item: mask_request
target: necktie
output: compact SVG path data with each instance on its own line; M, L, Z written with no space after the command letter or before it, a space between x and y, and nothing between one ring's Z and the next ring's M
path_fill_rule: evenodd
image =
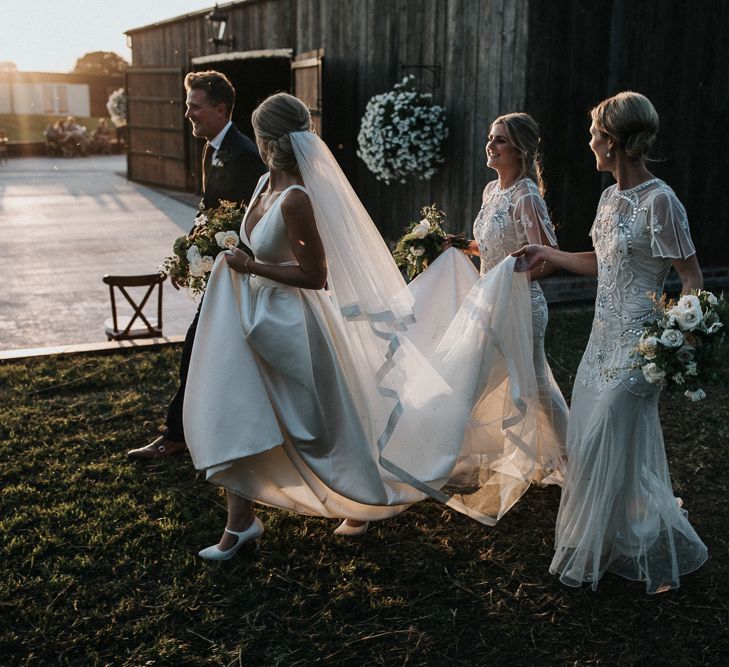
M203 161L202 182L202 186L203 194L206 190L206 183L208 175L209 170L211 166L214 151L208 142L206 143L203 150Z

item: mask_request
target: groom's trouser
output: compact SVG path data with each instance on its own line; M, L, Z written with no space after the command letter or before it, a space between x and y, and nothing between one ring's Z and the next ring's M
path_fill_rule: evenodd
M164 430L164 435L167 439L175 441L185 441L183 421L183 406L186 383L196 330L200 311L202 300L192 322L189 327L186 334L181 356L179 372L179 385L177 390L168 407L165 432Z

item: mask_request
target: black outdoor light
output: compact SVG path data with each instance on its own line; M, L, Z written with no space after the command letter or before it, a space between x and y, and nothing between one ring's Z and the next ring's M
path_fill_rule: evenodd
M213 36L208 40L213 44L217 46L222 45L228 46L232 49L235 45L235 36L224 38L228 17L226 13L220 11L217 4L213 8L206 16L206 20L211 24Z

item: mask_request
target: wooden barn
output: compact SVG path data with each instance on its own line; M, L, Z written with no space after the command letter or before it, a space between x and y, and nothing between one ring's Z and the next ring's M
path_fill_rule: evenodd
M548 201L565 250L589 248L588 233L600 192L612 179L596 172L588 145L588 110L602 98L627 88L648 94L660 113L662 125L653 170L670 183L687 207L701 263L706 267L729 266L729 188L725 186L729 161L724 145L729 125L729 88L725 81L729 58L724 36L729 22L729 3L713 0L690 3L678 0L244 0L218 5L214 18L225 18L224 32L213 35L209 9L128 31L134 60L126 78L129 97L129 143L128 172L131 179L191 190L198 188L200 146L184 120L183 76L189 70L217 69L229 75L237 90L236 124L250 135L250 111L269 93L287 89L308 102L324 136L386 239L396 238L408 222L417 219L420 206L435 202L447 212L450 230L470 230L484 184L496 175L485 167L484 147L491 118L510 111L527 110L541 125ZM449 129L445 164L431 181L386 185L377 181L356 154L356 139L365 105L372 96L392 88L405 74L415 74L420 88L446 109Z

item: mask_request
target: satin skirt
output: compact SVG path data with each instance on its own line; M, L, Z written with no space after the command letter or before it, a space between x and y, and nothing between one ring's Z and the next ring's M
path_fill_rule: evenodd
M322 291L303 290L235 273L219 257L209 280L192 355L184 406L185 432L195 467L206 471L208 479L247 499L305 514L370 521L390 517L429 495L484 523L495 523L530 485L557 471L563 454L566 407L543 358L538 382L534 354L543 354L543 344L534 336L532 295L525 274L515 274L511 258L482 278L461 252L447 251L409 289L415 297L415 323L390 341L379 368L368 368L363 360L373 358L358 349L347 329L354 326L377 329L371 321L349 322L343 317L334 296ZM536 308L546 325L546 305Z
M367 520L382 519L396 514L425 496L381 467L353 357L339 312L325 291L302 290L258 277L249 278L233 271L220 258L213 270L204 299L191 360L184 405L184 420L188 444L195 468L204 469L210 481L248 499L309 515Z

